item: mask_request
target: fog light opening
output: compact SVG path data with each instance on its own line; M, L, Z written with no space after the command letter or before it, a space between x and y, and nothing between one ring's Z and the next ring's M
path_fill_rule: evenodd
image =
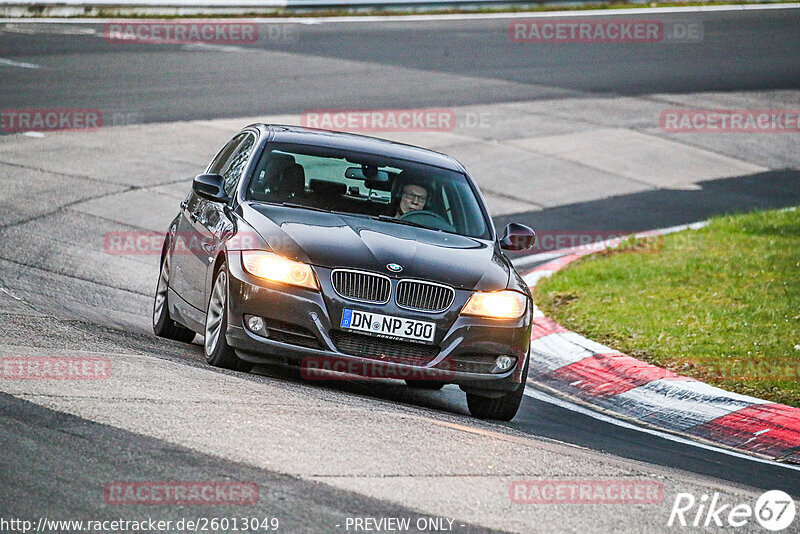
M495 368L494 372L506 372L512 368L516 362L516 358L509 356L498 356L495 361Z
M255 333L265 335L266 333L265 325L263 319L257 316L246 316L246 322L248 329Z

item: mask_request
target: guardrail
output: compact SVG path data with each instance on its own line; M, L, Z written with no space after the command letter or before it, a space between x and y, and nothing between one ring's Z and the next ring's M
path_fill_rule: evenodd
M37 8L70 6L71 7L127 7L131 6L144 7L165 7L184 8L207 7L233 8L250 7L299 7L316 8L380 7L393 6L426 6L430 7L460 5L528 5L597 3L602 5L602 1L589 2L582 0L535 1L495 0L182 0L19 0L0 0L0 7L15 6ZM638 1L633 3L648 3L644 0Z
M102 16L171 15L215 14L254 14L290 11L337 10L351 10L358 11L371 8L412 10L477 6L528 6L554 4L603 4L602 0L32 0L0 0L0 17L48 17ZM636 3L646 4L648 0L630 0Z
M602 7L609 0L32 0L0 0L0 18L8 19L54 17L138 17L213 15L290 15L294 12L299 13L334 11L351 11L361 15L374 8L379 15L393 11L408 11L444 9L475 8L480 6L529 8L535 6L575 6ZM756 7L747 4L761 4L766 0L746 0L735 7L742 9ZM623 0L630 4L640 4L646 8L651 0ZM799 4L780 3L776 0L772 7L779 8L795 7ZM729 8L734 6L715 6L711 5L696 9L713 11L717 8ZM656 9L672 10L681 8L668 7ZM608 10L608 15L616 10Z

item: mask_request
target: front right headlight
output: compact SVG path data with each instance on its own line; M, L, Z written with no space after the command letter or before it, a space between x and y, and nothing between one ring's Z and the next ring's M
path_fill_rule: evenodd
M319 286L310 265L290 260L272 252L260 251L242 251L242 262L244 270L257 277L270 281L298 286L314 290L319 290Z
M461 314L466 315L478 316L497 319L515 319L520 317L525 313L527 297L519 292L507 290L492 292L474 292L462 309Z

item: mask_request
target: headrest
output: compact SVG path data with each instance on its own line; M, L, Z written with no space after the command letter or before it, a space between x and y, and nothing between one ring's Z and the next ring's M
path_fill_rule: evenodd
M383 191L392 191L392 181L379 181L365 180L365 187L368 189Z
M337 195L344 195L347 190L346 184L338 182L329 181L318 179L311 179L309 182L310 191L326 194Z
M267 175L269 175L280 172L289 167L295 164L295 160L294 156L288 154L272 153L270 156L268 163L265 169Z
M289 167L281 171L281 180L275 185L274 192L281 194L293 196L299 195L303 193L305 188L305 174L302 166L298 164L293 164Z

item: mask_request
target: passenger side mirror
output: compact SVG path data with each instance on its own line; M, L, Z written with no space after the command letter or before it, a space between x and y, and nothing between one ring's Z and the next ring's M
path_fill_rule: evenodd
M526 250L531 248L535 245L536 237L534 230L527 226L516 223L511 223L506 226L504 235L500 240L500 247L504 250L515 251Z
M199 196L212 201L221 202L227 201L228 197L224 190L224 178L218 174L202 174L195 177L192 186L193 191Z

